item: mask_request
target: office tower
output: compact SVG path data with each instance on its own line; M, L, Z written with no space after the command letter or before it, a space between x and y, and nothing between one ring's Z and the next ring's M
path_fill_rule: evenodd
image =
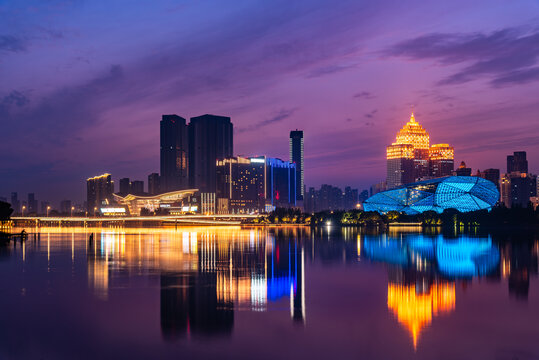
M316 210L316 191L314 187L309 187L309 189L306 193L304 199L304 208L306 213L314 213Z
M136 181L132 181L130 185L130 193L134 195L143 195L144 193L144 182L139 180L134 180Z
M71 214L72 203L71 200L64 200L60 202L60 212L63 214Z
M114 189L114 183L111 178L111 175L107 173L87 179L87 208L88 212L92 214L97 213L103 203L108 204L112 201Z
M217 213L223 214L230 213L243 213L264 212L265 208L265 164L263 160L237 157L222 159L217 161L216 171L217 183L216 189L217 207Z
M282 207L287 208L296 206L296 164L292 163L276 158L269 158L264 156L258 157L250 158L251 162L265 164L265 202L266 206L265 210L268 212L276 208Z
M204 193L215 193L216 189L216 160L221 159L228 158L233 156L233 126L229 117L219 116L206 114L201 116L191 118L189 126L189 181L191 188L195 188Z
M528 163L526 157L526 152L524 151L520 151L518 152L514 152L513 155L508 155L507 158L507 173L509 174L513 172L527 173L528 171Z
M429 153L429 160L430 176L434 177L438 177L451 176L454 169L454 148L448 144L435 144L430 146Z
M38 202L35 198L35 194L33 193L29 193L28 196L28 214L37 214L38 210Z
M531 197L535 197L537 194L537 176L525 173L518 173L513 172L513 173L509 175L510 180L511 196L511 201L510 206L513 207L517 206L522 207L527 207Z
M290 162L295 163L296 165L296 192L298 200L303 200L304 196L304 146L303 131L297 130L290 132L289 149Z
M500 202L504 204L507 208L511 208L511 180L509 174L505 174L501 177L500 182Z
M13 208L14 212L14 214L19 214L21 211L21 205L19 200L18 199L18 193L16 192L12 192L11 195L11 207Z
M494 169L490 168L492 169L487 169L481 172L479 176L492 182L496 185L499 191L500 191L500 170L498 169Z
M430 139L429 135L423 127L416 122L413 112L410 119L398 133L395 142L388 146L386 154L387 164L387 176L386 183L388 189L397 187L422 179L427 179L431 177L445 176L450 175L450 170L453 166L453 148L447 144L438 144L430 146Z
M130 193L131 189L130 187L131 185L130 178L121 178L119 181L119 193L124 196Z
M159 174L157 173L151 173L148 177L148 191L149 195L155 195L159 194Z
M463 160L460 164L459 169L458 167L455 171L455 175L458 176L471 176L472 169L467 167L465 162Z
M189 187L188 144L188 130L185 119L177 115L163 115L160 125L160 192L167 192L186 189Z
M369 192L368 190L364 190L360 193L359 198L359 202L362 204L369 196Z

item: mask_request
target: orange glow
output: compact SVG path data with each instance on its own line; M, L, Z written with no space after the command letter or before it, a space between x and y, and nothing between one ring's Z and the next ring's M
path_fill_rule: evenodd
M429 135L420 124L415 121L413 112L409 121L399 132L396 137L396 142L392 145L401 144L408 144L412 145L416 149L422 149L429 150Z
M448 144L435 144L430 147L429 152L429 156L430 160L453 160L454 158L454 148Z
M409 159L413 159L414 157L414 149L413 145L409 144L393 144L387 147L387 159L405 158Z
M417 347L417 343L421 330L432 322L432 317L442 313L447 313L455 309L455 283L433 284L429 292L424 294L417 294L415 285L401 285L388 283L388 308L392 310L398 321L406 327L411 334L413 339L414 349Z

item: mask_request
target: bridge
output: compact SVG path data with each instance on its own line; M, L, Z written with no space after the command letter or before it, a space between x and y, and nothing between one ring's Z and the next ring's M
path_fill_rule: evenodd
M240 214L226 214L222 215L185 215L163 216L129 216L83 217L52 217L42 216L12 217L11 219L15 226L44 226L48 225L71 226L99 226L105 224L117 224L137 226L144 224L161 225L240 225L246 221L260 217L262 215Z

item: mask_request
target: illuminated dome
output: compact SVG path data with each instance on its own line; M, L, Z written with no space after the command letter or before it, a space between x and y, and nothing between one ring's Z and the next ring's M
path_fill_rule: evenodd
M413 183L375 194L365 201L363 205L365 211L375 211L382 213L393 211L403 212L410 215L432 210L441 213L447 209L453 208L461 212L475 211L485 209L489 210L495 205L499 198L499 192L493 182L479 177L465 176L450 176Z
M396 137L396 141L392 145L401 144L409 144L413 145L415 149L422 149L429 150L429 135L423 127L418 123L415 120L414 114L412 113L409 121L399 132Z

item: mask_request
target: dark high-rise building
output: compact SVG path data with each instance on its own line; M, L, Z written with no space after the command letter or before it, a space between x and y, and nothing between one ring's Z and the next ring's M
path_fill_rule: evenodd
M18 193L16 192L12 192L11 195L11 207L13 208L14 212L14 214L17 214L21 212L21 205L19 200L18 199Z
M46 214L50 211L52 207L50 206L50 202L46 201L41 201L41 214Z
M259 157L250 158L251 163L259 163L265 166L265 197L266 211L270 211L275 208L283 207L287 208L296 206L296 164L276 158L270 158L263 156Z
M191 118L189 126L189 182L191 187L198 189L203 193L215 193L216 189L216 161L219 159L229 158L233 156L233 125L228 117L205 114L201 116Z
M350 186L345 187L343 202L343 206L344 210L355 209L358 204L359 193L358 189L352 189Z
M185 119L177 115L163 115L160 124L160 192L167 192L189 188L189 170L188 161L189 157L188 152L189 147L188 142L188 130Z
M526 157L526 152L524 151L518 151L520 152L515 152L511 155L507 156L507 173L509 174L513 172L527 173L528 171L528 163Z
M500 192L500 170L498 169L487 169L481 172L480 173L480 177L481 177L494 183L497 187Z
M114 183L111 178L110 174L107 173L102 175L93 177L87 179L87 208L89 213L93 214L99 210L103 203L107 204L111 202L113 197L114 187Z
M290 132L289 149L290 162L295 163L296 165L296 192L298 200L303 200L304 194L304 146L303 131L297 130Z
M119 188L120 186L119 192L120 194L125 196L125 195L129 194L131 190L130 185L131 187L131 183L129 178L121 178L119 181Z
M60 202L60 212L63 214L70 214L71 212L72 204L71 200L64 200Z
M144 193L144 181L138 180L134 180L136 181L132 181L130 185L130 193L134 195L143 195Z
M527 173L522 173L519 175L510 175L511 187L511 207L519 206L522 207L526 207L530 201L530 197L535 197L537 194L537 184L536 186L537 178L535 175L525 174Z
M148 191L149 195L155 195L159 194L160 190L159 189L159 180L160 178L158 173L153 173L149 175L148 176Z
M359 198L359 202L362 204L365 200L369 198L369 192L368 190L364 190L360 193Z
M265 208L265 166L264 161L256 161L260 159L251 159L239 157L235 157L218 160L216 169L217 173L217 184L216 188L217 208L217 213L241 213L264 212Z
M29 193L28 196L28 214L37 214L38 210L38 202L35 198L35 194L33 193Z
M471 176L472 169L467 167L465 162L463 161L462 161L459 167L455 171L456 176Z
M454 151L453 147L447 144L436 144L430 146L429 153L429 158L430 176L435 178L440 177L451 176L454 169Z

